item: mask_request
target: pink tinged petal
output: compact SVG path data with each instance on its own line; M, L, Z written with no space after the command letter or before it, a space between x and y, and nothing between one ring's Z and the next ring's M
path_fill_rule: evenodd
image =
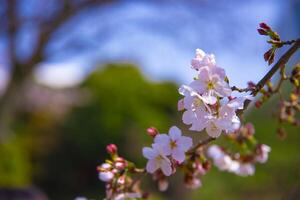
M206 82L210 80L209 67L205 67L201 68L201 70L199 72L199 73L198 77L200 81L201 79L201 82Z
M220 147L216 145L212 145L208 148L207 153L207 155L211 158L215 160L218 159L222 158L224 155L224 154L220 148Z
M184 124L185 124L189 125L193 123L195 117L196 117L194 112L190 110L188 110L184 112L183 115L182 119Z
M153 159L157 156L157 152L153 149L149 147L144 147L143 150L143 156L148 159Z
M208 104L212 105L216 103L217 102L217 98L214 96L213 95L211 90L207 93L203 94L203 96L202 96L205 103Z
M161 166L160 166L162 171L165 176L170 176L172 174L172 170L170 161L167 159L165 159L161 161Z
M152 145L154 149L155 150L159 153L156 154L159 154L163 156L170 155L171 153L171 149L169 144L170 142L169 136L166 135L166 134L162 134L160 135L165 135L167 136L167 140L166 141L166 137L164 137L160 139L158 139L159 141L158 143L155 139L155 143L153 144Z
M182 163L185 159L185 153L182 149L178 148L174 148L176 149L173 149L172 154L172 158L179 162L180 163Z
M114 178L114 174L112 172L108 171L106 172L100 172L99 175L99 179L103 181L104 182L108 182Z
M169 130L169 135L171 139L172 140L174 141L179 139L180 138L182 134L180 129L178 127L174 126L172 126Z
M217 67L213 67L212 69L212 73L215 74L216 74L221 78L219 79L224 80L226 76L225 70L223 68Z
M170 137L166 134L160 134L156 135L156 137L154 138L154 142L157 144L164 145L169 143L170 139Z
M195 57L199 59L203 59L205 57L206 53L201 49L197 48L196 50L196 54L195 52L196 56Z
M222 97L226 97L231 95L232 91L229 85L224 81L219 81L215 86L215 90L218 95Z
M195 80L190 83L190 87L197 92L201 94L205 92L206 88L206 86L204 82L205 81L199 80Z
M217 126L214 122L209 122L208 126L206 127L206 131L208 135L214 138L216 138L220 136L222 131L223 130L218 127Z
M147 172L152 173L154 173L159 167L159 166L155 159L151 159L153 160L149 160L147 163L146 168Z
M184 110L184 99L180 99L178 102L178 111L180 111Z
M182 136L177 142L178 147L184 151L186 151L190 148L192 147L193 143L193 142L192 138L184 136Z

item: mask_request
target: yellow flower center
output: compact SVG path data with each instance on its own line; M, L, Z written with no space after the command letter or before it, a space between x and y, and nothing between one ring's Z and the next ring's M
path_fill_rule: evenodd
M207 84L207 89L209 89L210 90L215 88L214 83L212 81L208 81Z
M194 106L196 107L200 107L203 103L201 99L197 98L195 98L193 102Z
M173 149L177 147L177 145L176 141L171 141L170 144L170 148Z

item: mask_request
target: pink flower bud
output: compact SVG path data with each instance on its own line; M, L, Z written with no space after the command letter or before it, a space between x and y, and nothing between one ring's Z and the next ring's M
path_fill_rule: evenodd
M256 108L260 108L262 104L262 102L261 101L257 101L256 103L255 101L255 106Z
M263 29L257 29L258 33L261 35L268 35L267 31Z
M263 22L259 24L260 28L267 30L271 30L271 28L265 23Z
M254 82L250 81L247 83L249 89L253 89L257 86L256 85Z
M167 180L168 179L160 179L158 182L158 187L160 191L166 191L168 188L169 184Z
M252 123L247 123L245 126L245 127L247 131L247 135L249 135L249 136L254 134L255 132L255 131L254 127Z
M118 157L115 162L115 166L118 170L122 170L126 168L125 167L127 166L126 160L120 157Z
M110 144L106 146L106 149L109 154L116 154L117 152L117 146L114 144Z
M147 134L152 137L154 138L157 134L159 134L158 130L154 127L151 127L147 129Z

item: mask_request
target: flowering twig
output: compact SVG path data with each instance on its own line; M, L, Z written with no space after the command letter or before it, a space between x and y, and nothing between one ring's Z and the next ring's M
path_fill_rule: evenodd
M289 60L292 55L300 48L300 39L297 39L293 46L290 48L288 50L278 61L258 83L256 86L255 90L252 93L253 96L256 96L258 93L273 76L281 67L284 67ZM246 110L249 105L251 101L249 99L245 101L244 108L243 110Z

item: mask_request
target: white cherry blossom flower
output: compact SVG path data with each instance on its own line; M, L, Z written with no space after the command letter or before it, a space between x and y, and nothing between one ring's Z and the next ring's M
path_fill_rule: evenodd
M240 164L238 169L234 172L238 175L242 176L246 176L253 175L255 172L255 166L253 164L249 163L244 163Z
M180 129L175 126L172 126L169 131L169 135L165 134L158 134L155 138L154 140L155 144L159 144L166 155L171 155L173 159L174 159L180 163L182 163L185 159L185 153L191 146L192 148L192 140L190 137L182 136L182 133Z
M152 148L148 147L144 147L143 150L143 156L148 159L148 161L146 167L147 172L152 173L153 173L159 169L161 169L161 170L165 176L170 176L172 173L172 169L170 160L165 156L167 156L166 152L164 152L160 146L161 145L156 144L152 144Z
M97 175L99 175L99 179L103 181L103 182L107 182L111 181L114 177L114 173L110 170L112 170L112 166L111 165L107 163L104 163L99 167L103 170Z
M198 78L199 79L194 80L190 85L191 88L198 92L207 103L212 105L216 103L217 101L217 97L223 97L230 96L232 91L228 83L224 81L225 80L220 77L220 75L216 73L208 67L204 67L199 71Z
M264 144L261 144L259 147L258 152L259 150L259 153L255 158L256 161L260 163L265 163L268 159L268 155L271 150L271 147L268 146Z
M201 68L206 66L211 67L215 66L216 65L215 56L212 54L206 54L203 50L199 49L196 49L196 53L195 58L193 58L191 62L192 68L196 70L200 70Z

